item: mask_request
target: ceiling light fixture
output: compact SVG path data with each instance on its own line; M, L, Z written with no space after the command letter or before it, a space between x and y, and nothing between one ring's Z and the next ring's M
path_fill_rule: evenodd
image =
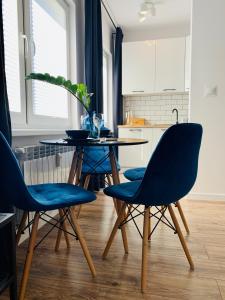
M155 5L163 3L159 0L160 1L148 0L144 0L144 1L140 6L140 10L138 14L139 14L139 20L140 22L144 22L149 16L155 17L156 15L156 7Z
M145 2L141 4L141 8L139 13L140 15L144 15L148 14L149 9L148 4L149 3Z
M141 15L140 13L139 20L140 24L141 23L145 21L146 20L146 16L145 15Z

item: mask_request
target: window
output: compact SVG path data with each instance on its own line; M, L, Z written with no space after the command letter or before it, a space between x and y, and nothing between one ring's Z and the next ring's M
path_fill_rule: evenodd
M107 55L104 51L103 56L103 111L105 124L107 124L108 120L108 60L107 62L108 58Z
M105 126L111 129L113 128L113 118L112 99L112 55L108 52L104 50L103 53L103 110L104 120Z
M3 0L3 14L4 36L5 52L6 74L7 86L10 108L14 128L23 124L23 128L40 128L53 129L69 127L70 123L69 113L70 109L70 96L66 91L61 88L37 81L25 81L25 76L32 72L49 73L55 76L60 75L73 80L70 75L70 15L71 17L70 6L66 0L56 0L52 1L40 0Z
M17 5L12 5L13 1L3 1L3 5L2 9L3 11L4 33L5 41L4 39L5 51L5 64L7 85L9 101L10 110L14 112L21 112L21 101L20 78L19 55L19 45L18 40L19 42L18 25L18 12Z

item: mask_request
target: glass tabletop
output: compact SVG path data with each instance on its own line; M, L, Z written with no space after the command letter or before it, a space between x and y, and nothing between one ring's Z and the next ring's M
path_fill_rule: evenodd
M41 144L52 145L72 146L86 146L84 147L91 146L122 146L137 145L144 144L148 143L148 140L143 139L123 138L101 138L103 139L91 140L87 139L83 140L70 140L66 139L48 140L44 140L40 141Z

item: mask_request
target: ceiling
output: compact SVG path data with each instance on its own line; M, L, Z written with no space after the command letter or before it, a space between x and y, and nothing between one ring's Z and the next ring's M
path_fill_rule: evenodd
M145 22L140 23L139 20L138 13L140 9L140 4L143 3L143 0L105 0L116 23L121 26L124 31L140 30L144 30L152 28L162 27L186 24L190 24L191 4L191 0L155 0L155 2L160 2L160 4L156 5L156 16L147 18Z

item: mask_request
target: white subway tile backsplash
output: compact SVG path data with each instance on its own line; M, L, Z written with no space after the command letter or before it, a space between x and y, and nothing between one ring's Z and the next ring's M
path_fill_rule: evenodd
M162 124L167 123L175 123L176 119L176 114L172 115L173 108L177 108L179 112L180 121L187 121L188 119L189 95L186 93L165 94L161 94L153 95L153 94L142 96L144 95L138 96L139 95L131 96L124 96L123 100L124 102L124 116L126 111L133 111L133 116L138 117L142 117L146 119L150 123Z

